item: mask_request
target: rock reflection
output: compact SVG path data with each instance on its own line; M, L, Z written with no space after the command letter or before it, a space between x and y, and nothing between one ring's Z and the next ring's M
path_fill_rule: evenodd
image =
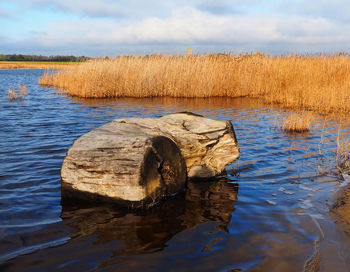
M227 227L231 219L232 212L234 212L234 203L237 199L238 189L238 185L225 178L212 181L189 183L188 189L185 193L167 201L155 208L148 211L130 212L121 210L114 206L108 205L90 206L75 203L65 200L62 201L62 212L61 216L65 224L73 228L74 233L71 235L71 239L77 239L91 236L94 245L112 243L123 244L111 248L114 256L119 255L132 255L161 250L166 246L167 241L180 232L206 222L216 222L219 229L227 231Z
M213 182L197 182L189 183L186 195L186 208L183 221L187 228L190 228L200 223L211 221L217 222L220 229L227 231L227 227L231 219L232 212L234 212L234 207L233 202L237 201L238 185L225 178L223 178Z

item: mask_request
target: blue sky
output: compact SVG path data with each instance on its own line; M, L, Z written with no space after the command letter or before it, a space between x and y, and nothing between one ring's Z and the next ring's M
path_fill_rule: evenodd
M177 54L185 53L188 47L192 47L195 53L223 52L238 53L261 52L271 54L306 53L327 53L350 52L350 6L347 1L341 0L326 1L322 0L222 0L213 1L203 0L164 0L160 1L122 0L115 1L109 0L0 0L0 53L6 54L13 53L53 55L113 56L123 54L147 54L154 53Z

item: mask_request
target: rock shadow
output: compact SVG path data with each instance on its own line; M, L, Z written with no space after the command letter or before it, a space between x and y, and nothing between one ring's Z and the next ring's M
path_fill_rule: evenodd
M100 204L69 200L63 199L61 216L64 223L73 229L71 236L71 240L83 238L93 237L93 244L106 244L112 242L117 242L118 246L113 249L113 255L136 255L161 250L165 247L167 243L174 235L203 223L210 222L217 222L217 228L224 231L228 231L227 227L230 222L232 214L235 209L234 204L237 200L238 188L238 184L234 183L225 177L211 181L205 181L189 182L187 192L172 198L149 210L139 211L132 211L124 210L110 204Z

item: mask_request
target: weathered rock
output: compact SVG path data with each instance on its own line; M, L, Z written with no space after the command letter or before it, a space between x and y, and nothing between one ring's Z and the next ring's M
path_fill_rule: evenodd
M126 125L118 131L109 130L107 125L93 130L77 139L64 160L61 171L62 187L66 194L76 191L87 193L89 197L100 196L116 200L128 201L130 205L136 204L141 206L158 201L164 197L177 193L184 189L186 181L186 166L180 151L174 142L166 137L146 134L136 128Z
M232 125L230 121L222 120L224 121L210 119L190 113L178 113L168 115L161 118L157 121L157 128L166 136L172 139L179 147L186 162L188 177L193 179L200 178L210 178L219 175L225 171L225 166L234 161L239 157L239 151L237 139ZM147 125L151 125L149 122L150 119L143 119Z
M156 202L167 196L175 194L183 190L186 183L186 177L193 178L208 178L221 174L225 169L225 165L232 162L239 157L238 145L232 125L229 121L220 121L209 119L189 113L180 113L165 116L161 118L138 118L116 119L100 127L93 130L77 139L69 150L64 160L61 171L62 183L62 188L65 193L83 192L87 196L101 196L116 200L123 200L138 205L142 205Z

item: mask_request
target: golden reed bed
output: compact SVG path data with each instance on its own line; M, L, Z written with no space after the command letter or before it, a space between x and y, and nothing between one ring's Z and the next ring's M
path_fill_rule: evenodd
M38 82L42 85L53 86L65 90L69 95L87 98L130 97L154 97L158 96L185 97L210 97L217 96L240 97L245 96L259 98L268 103L276 103L288 108L310 110L322 113L350 113L350 58L345 55L295 56L272 57L257 53L248 55L235 56L218 54L199 56L150 56L140 57L132 56L118 57L112 60L95 60L86 62L55 73L45 73Z
M7 61L0 61L0 69L19 69L23 68L34 69L62 69L67 68L73 65L76 65L76 63L62 62L33 62Z

